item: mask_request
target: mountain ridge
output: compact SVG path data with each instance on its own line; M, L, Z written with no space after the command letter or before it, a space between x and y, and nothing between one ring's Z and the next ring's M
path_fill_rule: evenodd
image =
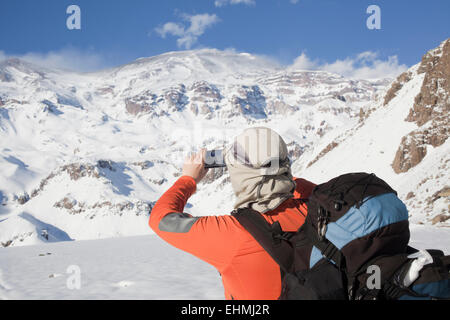
M391 166L402 137L417 128L417 124L405 120L426 76L417 72L418 65L410 69L411 79L402 84L398 90L386 80L372 81L350 79L324 71L290 71L269 67L257 68L264 60L245 54L206 49L199 54L194 51L169 53L163 56L139 59L127 65L94 73L81 74L61 71L42 70L23 72L0 66L0 165L0 243L5 247L58 241L91 239L152 233L147 226L149 210L163 191L181 175L180 168L185 152L201 147L218 148L227 145L242 128L257 125L270 126L284 137L293 160L293 173L319 183L347 168L371 170L371 164L377 173L395 186L410 208L413 222L430 224L449 198L441 197L427 207L426 200L443 187L447 178L445 149L448 141L436 152L430 150L423 163L406 173L396 174ZM186 211L194 215L207 214L225 214L231 211L233 194L225 171L214 169L198 187L198 192L190 199ZM422 204L413 203L415 196L407 199L412 185L417 185L430 174L434 175L420 186L430 191L419 198ZM387 134L379 141L373 135L384 121L395 129L392 137ZM375 154L353 147L350 142L359 137L358 144L376 145ZM341 155L355 152L358 163ZM438 162L428 161L434 155L440 161L437 169L429 169ZM6 69L10 74L6 82L1 75ZM427 209L429 216L420 215L421 209ZM375 161L368 161L360 155L373 157ZM393 95L386 100L386 93ZM179 60L184 55L190 58Z

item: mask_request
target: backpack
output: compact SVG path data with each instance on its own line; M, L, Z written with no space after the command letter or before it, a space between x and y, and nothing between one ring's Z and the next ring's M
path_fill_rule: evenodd
M261 214L249 208L240 208L231 213L238 221L268 253L280 267L282 279L282 290L279 300L362 300L375 299L392 300L401 299L450 299L450 256L446 256L439 250L417 250L408 246L410 236L407 209L394 190L385 182L373 174L361 173L351 173L342 175L315 187L309 198L301 200L307 203L308 213L304 224L295 232L283 232L278 221L270 225ZM427 256L426 263L418 267L419 256Z

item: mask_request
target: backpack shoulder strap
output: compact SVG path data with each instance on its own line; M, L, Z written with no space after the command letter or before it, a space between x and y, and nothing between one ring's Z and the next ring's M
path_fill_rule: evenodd
M286 233L282 231L280 224L276 222L272 224L268 223L260 213L249 208L240 208L232 212L232 214L238 221L252 236L263 248L281 268L283 272L287 273L292 269L293 257L293 249L288 240Z
M335 246L332 242L325 238L320 239L317 233L313 228L312 224L305 222L302 228L310 242L328 259L333 261L340 270L346 270L345 258L340 249Z

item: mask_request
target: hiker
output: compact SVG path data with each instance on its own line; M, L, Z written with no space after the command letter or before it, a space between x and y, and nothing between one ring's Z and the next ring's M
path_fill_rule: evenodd
M210 216L194 216L182 212L189 198L196 190L197 185L208 172L204 167L205 149L196 154L187 157L183 166L182 175L160 198L151 211L149 224L156 234L175 247L190 253L215 267L221 273L226 299L248 299L265 300L278 299L281 293L282 273L279 266L269 255L232 215ZM283 231L294 232L304 223L307 212L307 207L304 201L316 185L304 179L292 177L290 163L286 144L278 134L269 128L259 127L245 130L225 152L224 157L236 198L234 208L251 208L259 212L264 219L271 224L278 222Z

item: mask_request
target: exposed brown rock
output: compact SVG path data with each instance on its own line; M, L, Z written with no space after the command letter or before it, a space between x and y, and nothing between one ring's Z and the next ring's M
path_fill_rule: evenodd
M200 110L200 114L204 115L209 114L210 114L211 110L211 109L207 104L203 104L202 106L201 104Z
M163 178L159 179L150 179L149 182L153 183L151 184L161 185L166 182L167 182L167 179Z
M291 142L287 144L288 154L289 158L293 161L294 161L300 158L304 151L304 147L301 146L301 145L294 141Z
M267 105L266 100L264 93L259 86L256 85L252 86L241 86L238 91L238 96L234 94L230 101L233 107L233 111L227 116L231 117L240 114L246 116L255 116L259 118L267 118L266 109Z
M17 202L22 205L29 201L30 200L30 196L25 191L25 193L21 195L17 198Z
M174 175L172 176L176 177L180 177L182 173L183 172L179 171L172 174Z
M431 220L431 221L433 225L435 224L444 222L450 219L450 216L445 214L440 214L436 216Z
M393 169L396 173L407 172L411 168L420 163L422 159L426 156L426 147L423 142L421 142L416 139L411 138L410 136L403 137L399 148L396 153L394 160L392 164Z
M426 155L426 151L427 145L437 147L443 144L447 139L450 134L450 39L448 39L438 48L430 51L424 56L418 69L418 73L425 73L424 80L420 92L416 97L412 108L408 116L405 120L410 122L414 122L420 127L413 131L403 138L395 156L392 166L396 173L405 172L420 163Z
M112 206L111 202L109 201L105 201L101 203L96 203L91 207L94 208L101 208L106 207L111 208Z
M125 100L125 107L127 112L132 115L149 114L153 117L154 116L160 116L166 114L164 110L158 107L158 103L163 101L163 97L161 97L153 93L149 89L137 95L132 97Z
M431 196L427 199L427 203L430 204L441 198L443 198L450 197L450 187L447 186L440 190L436 192Z
M34 233L32 232L27 232L14 236L13 238L1 243L2 246L5 247L11 246L13 243L18 241L23 242L24 239L31 236Z
M9 104L17 104L24 105L29 103L28 101L22 100L12 99L8 99L4 101L4 105Z
M42 180L41 180L40 184L38 188L33 190L31 194L31 197L36 197L44 188L50 180L56 176L56 174L52 172L51 174Z
M88 164L83 164L76 163L72 164L65 165L60 169L64 172L67 172L72 180L76 181L77 180L83 177L92 177L99 178L100 176L98 171L97 171L95 166Z
M307 167L309 168L311 166L316 162L322 157L339 145L337 142L333 141L327 147L323 149L315 159L309 163Z
M359 115L359 123L361 124L363 123L365 119L367 119L370 115L375 109L376 108L369 108L365 110L362 108L360 108Z
M411 79L412 75L410 71L405 71L407 72L402 73L392 84L390 88L387 92L385 96L383 105L386 106L396 95L399 90L403 87L405 83L409 82Z
M295 91L291 89L287 88L282 88L278 89L278 91L280 94L287 95L291 95L295 94Z
M445 187L441 190L438 192L438 196L441 197L450 197L450 187L448 186Z
M219 102L222 98L222 97L219 90L213 85L212 85L205 81L201 81L193 84L191 88L196 95L192 100L196 99L198 101L204 101L205 103L206 98L208 101Z
M11 245L12 244L12 240L9 240L7 241L3 243L4 242L1 243L3 247L7 247Z
M61 167L56 171L51 173L45 178L41 181L39 187L33 190L31 194L31 198L38 196L40 192L42 192L44 188L49 182L49 181L62 172L66 172L70 176L71 180L75 181L83 177L89 177L100 178L100 174L98 170L100 167L100 165L98 162L96 166L90 164L82 163L71 163L73 164L68 164ZM105 160L101 160L102 165L106 165L106 163L113 163Z
M78 214L84 213L91 210L103 208L107 208L110 213L114 214L123 215L125 211L132 211L136 213L136 215L147 214L153 206L155 202L149 202L151 203L140 201L134 202L126 201L114 204L113 205L110 201L98 202L91 205L87 205L83 202L79 202L75 200L71 200L66 197L61 200L55 203L54 207L61 209L66 209L68 213L73 215ZM92 219L95 217L95 213L88 218Z
M59 208L64 208L68 210L71 210L74 206L75 203L66 197L61 200L55 203L54 206L54 207Z
M317 109L325 113L331 113L334 115L338 115L344 113L350 114L352 110L350 107L327 107L321 106Z
M217 180L225 174L225 168L212 168L214 169L209 169L208 172L202 181L202 183L208 184L213 182Z
M449 99L450 95L450 38L443 43L442 49L438 48L427 53L423 58L417 73L425 73L425 75L421 90L418 96L416 96L414 105L409 114L406 120L411 122L415 122L419 126L421 126L433 118L445 115L447 121L450 110L450 103Z
M114 94L114 88L116 87L112 86L110 86L106 87L98 88L95 93L100 95L113 94Z
M414 192L409 192L406 197L406 200L408 200L415 197L415 196Z
M133 165L141 167L142 170L145 170L149 168L154 166L154 163L152 161L146 160L147 161L136 162L132 163Z
M182 84L177 87L173 88L172 88L165 92L163 96L169 108L169 110L173 112L180 111L186 106L188 102L188 98L185 94L185 86Z
M291 114L299 109L297 106L293 106L288 104L281 100L275 99L277 100L272 100L267 103L267 109L270 115L271 114Z
M137 115L140 113L145 113L150 111L151 110L150 105L149 105L145 103L140 104L131 100L126 100L125 103L127 112L133 115Z

